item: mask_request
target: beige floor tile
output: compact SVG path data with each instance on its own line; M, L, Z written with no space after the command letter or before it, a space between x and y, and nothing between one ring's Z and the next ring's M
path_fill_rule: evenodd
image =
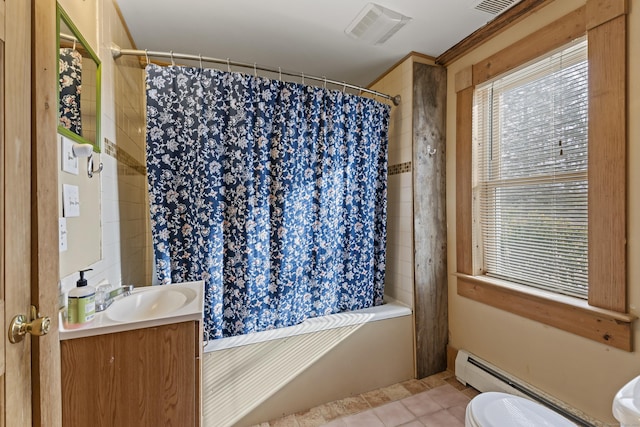
M414 379L413 379L400 383L400 384L410 392L413 394L417 394L427 390L431 388L424 382L420 380Z
M412 393L406 389L406 388L399 384L396 384L380 389L393 401L399 400L403 398L408 397L412 395Z
M465 385L460 382L454 377L451 377L444 380L445 382L453 387L457 390L461 391L465 389L466 387Z
M328 422L332 421L343 416L345 414L341 411L341 407L335 404L335 402L330 402L319 407L320 412L324 419Z
M447 408L455 406L466 406L470 400L469 398L451 386L447 384L444 385L425 392L433 400L444 408Z
M425 415L429 413L436 412L445 408L436 402L429 396L428 392L423 392L413 396L402 399L401 402L417 417Z
M399 427L424 427L424 424L418 420L415 420L408 423L404 424L403 424Z
M306 411L300 412L295 414L296 421L298 422L299 427L316 427L321 426L327 423L321 412L318 407Z
M439 387L448 383L443 379L439 377L434 375L435 376L432 376L421 379L421 381L425 383L428 387L432 389L433 388Z
M391 402L391 398L383 391L378 389L365 393L361 395L369 404L372 408L375 407L380 406L386 403Z
M351 415L342 419L347 427L385 427L385 425L376 415L372 410L368 410L357 414Z
M456 406L448 408L447 411L457 419L463 423L465 422L466 409L466 405L464 406Z
M373 409L373 411L386 427L392 427L399 426L408 422L413 421L416 417L399 401L395 401Z
M334 404L343 415L349 415L359 413L371 408L368 402L361 396L353 396L355 397L350 397L333 402Z
M427 427L464 427L464 423L460 421L446 410L443 410L432 413L419 418L420 421Z
M272 427L299 427L294 415L290 415L288 416L274 420L269 422L269 426Z
M480 394L480 392L472 387L466 387L462 392L463 394L471 399Z
M410 380L405 382L322 405L293 415L257 425L253 427L357 427L361 426L372 427L388 427L394 426L410 427L437 426L454 427L464 425L464 415L468 402L480 392L470 387L459 388L452 372L447 371L419 380Z

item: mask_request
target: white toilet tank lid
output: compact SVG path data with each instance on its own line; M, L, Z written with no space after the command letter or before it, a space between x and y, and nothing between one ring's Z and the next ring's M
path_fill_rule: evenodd
M517 396L499 392L486 392L475 397L469 404L471 407L469 412L477 425L484 427L510 426L515 427L576 427L575 424L550 409L528 399Z

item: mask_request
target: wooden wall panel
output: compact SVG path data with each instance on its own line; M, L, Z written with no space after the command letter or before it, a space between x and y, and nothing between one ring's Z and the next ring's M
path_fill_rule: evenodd
M417 377L422 378L446 370L446 345L448 341L448 297L447 276L446 179L445 175L446 163L446 101L447 73L444 67L413 63L413 148L414 234L414 276L416 352Z

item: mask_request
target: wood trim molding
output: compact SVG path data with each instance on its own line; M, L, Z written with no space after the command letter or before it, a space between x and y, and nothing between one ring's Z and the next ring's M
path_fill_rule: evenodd
M473 65L473 83L477 85L489 80L496 76L513 69L550 51L559 47L585 34L585 23L586 7L581 7L524 38L512 44L508 47Z
M456 248L457 272L472 274L473 262L472 233L473 229L472 216L472 109L474 88L471 86L457 93L456 116L456 223Z
M627 143L626 124L627 111L626 96L626 16L622 15L588 31L589 89L588 169L589 173L588 203L589 219L588 224L589 304L622 312L627 310L626 291L626 148Z
M473 85L473 66L469 66L456 73L455 78L455 89L456 93L468 88Z
M457 294L491 306L571 333L626 351L632 351L632 324L635 317L592 307L582 300L550 294L544 296L542 291L526 292L513 286L503 285L498 281L482 277L457 274Z
M446 51L435 59L436 63L441 65L446 66L483 43L489 40L530 15L540 8L554 0L523 0L476 31Z
M411 58L417 58L426 61L426 63L433 63L433 65L436 65L435 58L431 56L417 52L411 50L411 52L398 61L373 81L366 86L366 88L370 89L377 83L384 78L391 72L397 68L402 63Z
M628 11L628 4L627 0L588 0L586 4L586 29L590 30L598 26L616 18L622 15L626 15Z

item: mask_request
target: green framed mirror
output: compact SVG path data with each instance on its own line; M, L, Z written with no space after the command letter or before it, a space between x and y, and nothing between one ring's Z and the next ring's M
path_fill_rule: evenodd
M58 89L58 133L71 139L76 142L93 145L95 152L100 152L100 91L101 63L94 51L63 9L58 4L57 9L57 52L59 68L57 73Z

